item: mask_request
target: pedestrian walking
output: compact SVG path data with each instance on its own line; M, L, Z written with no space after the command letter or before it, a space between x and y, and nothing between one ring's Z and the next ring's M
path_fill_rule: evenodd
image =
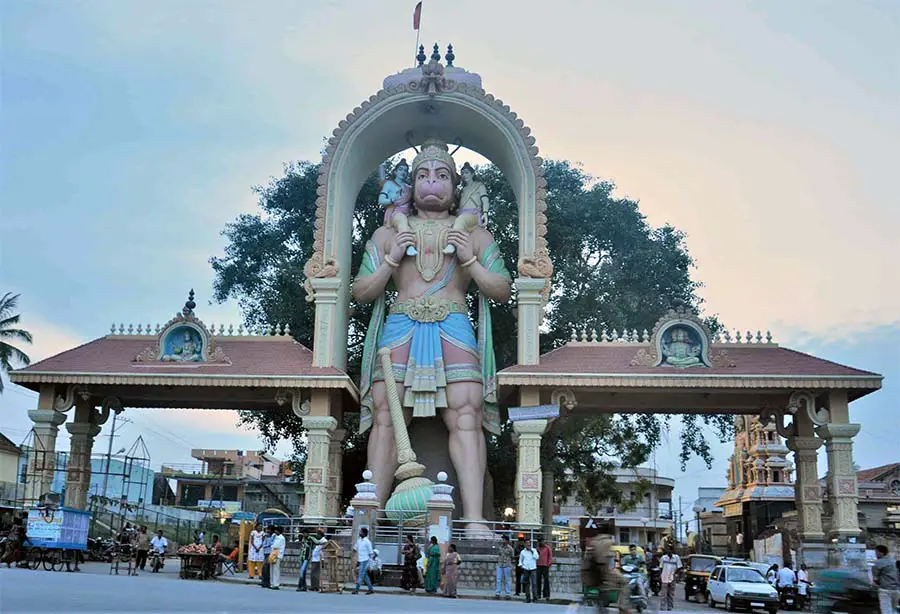
M809 577L806 564L801 564L797 574L798 600L798 606L800 609L804 609L809 593L809 588L810 584Z
M900 578L898 578L898 566L893 557L889 556L888 547L879 544L876 548L876 560L872 568L872 574L873 582L878 588L879 601L881 612L893 614L900 606Z
M432 535L427 551L425 578L425 590L429 593L436 593L440 583L440 577L441 557L440 548L436 537Z
M271 552L268 558L270 566L270 588L276 590L280 590L280 582L281 562L285 554L286 546L286 541L283 535L283 530L281 526L276 526L274 532L274 537L271 547Z
M420 551L412 534L407 534L402 550L403 560L403 568L401 582L401 587L406 591L414 592L419 585L419 576L417 566L418 561L420 557Z
M311 577L310 586L310 590L315 591L319 591L320 587L321 557L322 547L329 542L324 536L323 531L319 530L312 540L312 548L310 560L310 573Z
M533 594L536 601L538 597L536 575L538 555L537 551L533 549L530 540L525 540L524 547L519 556L519 566L523 569L522 573L521 582L524 588L526 603L531 603Z
M537 568L535 602L541 597L548 601L550 597L550 571L553 559L551 547L543 539L539 539L537 552L538 554Z
M513 560L515 556L514 550L507 535L503 535L501 544L498 550L498 554L496 572L496 587L495 598L500 599L502 590L503 595L506 600L510 600L513 564Z
M666 547L666 553L660 558L661 572L661 586L662 584L660 611L671 611L674 607L674 599L676 583L676 572L683 567L680 557L674 553L674 549L670 545Z
M135 540L136 556L135 566L144 571L146 564L150 547L150 540L146 526L141 526L138 532Z
M263 564L261 584L263 588L270 588L270 574L271 568L269 558L272 550L272 546L274 539L274 532L273 525L268 525L265 530L265 534L263 538Z
M368 529L364 527L359 530L359 536L353 548L357 555L358 567L358 573L355 588L352 594L358 594L361 585L364 581L368 588L367 594L373 594L374 591L372 583L368 573L368 567L372 557L374 549L368 535Z
M448 547L448 551L444 558L443 567L443 593L444 597L453 598L457 598L458 570L462 563L462 559L458 553L455 545L451 543Z

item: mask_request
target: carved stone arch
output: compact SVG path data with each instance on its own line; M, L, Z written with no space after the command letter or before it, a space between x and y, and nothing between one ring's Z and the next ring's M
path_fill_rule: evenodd
M542 161L529 128L503 102L479 88L480 78L472 73L450 68L435 87L420 69L409 70L385 79L386 87L364 102L339 123L326 147L318 181L313 255L306 264L307 288L316 304L316 315L313 365L345 368L348 326L353 211L359 190L367 177L384 159L409 147L407 136L411 131L415 145L430 137L439 137L450 143L460 139L463 145L489 159L499 167L511 185L518 203L520 240L518 256L518 276L544 279L537 291L546 291L552 271L546 240L546 183L542 171ZM538 303L536 318L519 318L520 362L537 362L537 328L540 324L540 307ZM523 356L523 345L534 346L535 357Z

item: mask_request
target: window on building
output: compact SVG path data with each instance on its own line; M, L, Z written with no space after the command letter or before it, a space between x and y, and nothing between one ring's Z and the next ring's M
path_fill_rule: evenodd
M631 540L630 528L620 528L619 533L619 544L630 544Z

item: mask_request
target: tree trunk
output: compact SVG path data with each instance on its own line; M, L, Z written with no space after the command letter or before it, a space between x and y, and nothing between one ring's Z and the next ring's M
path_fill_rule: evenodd
M555 488L553 471L545 470L542 473L542 489L541 493L542 501L542 523L545 527L553 525L554 493Z

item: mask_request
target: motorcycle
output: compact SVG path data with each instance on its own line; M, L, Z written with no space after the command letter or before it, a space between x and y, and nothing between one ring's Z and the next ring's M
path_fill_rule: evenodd
M651 591L654 596L658 596L660 594L662 585L661 580L661 569L658 565L649 569L649 587Z
M149 561L152 573L157 573L164 568L165 557L165 553L158 551L160 550L152 549L149 554Z
M647 609L648 605L647 589L646 585L647 579L637 566L625 564L621 566L621 571L625 578L631 607L640 613Z
M778 587L779 599L781 609L790 610L795 610L799 608L798 591L797 586L789 585Z

